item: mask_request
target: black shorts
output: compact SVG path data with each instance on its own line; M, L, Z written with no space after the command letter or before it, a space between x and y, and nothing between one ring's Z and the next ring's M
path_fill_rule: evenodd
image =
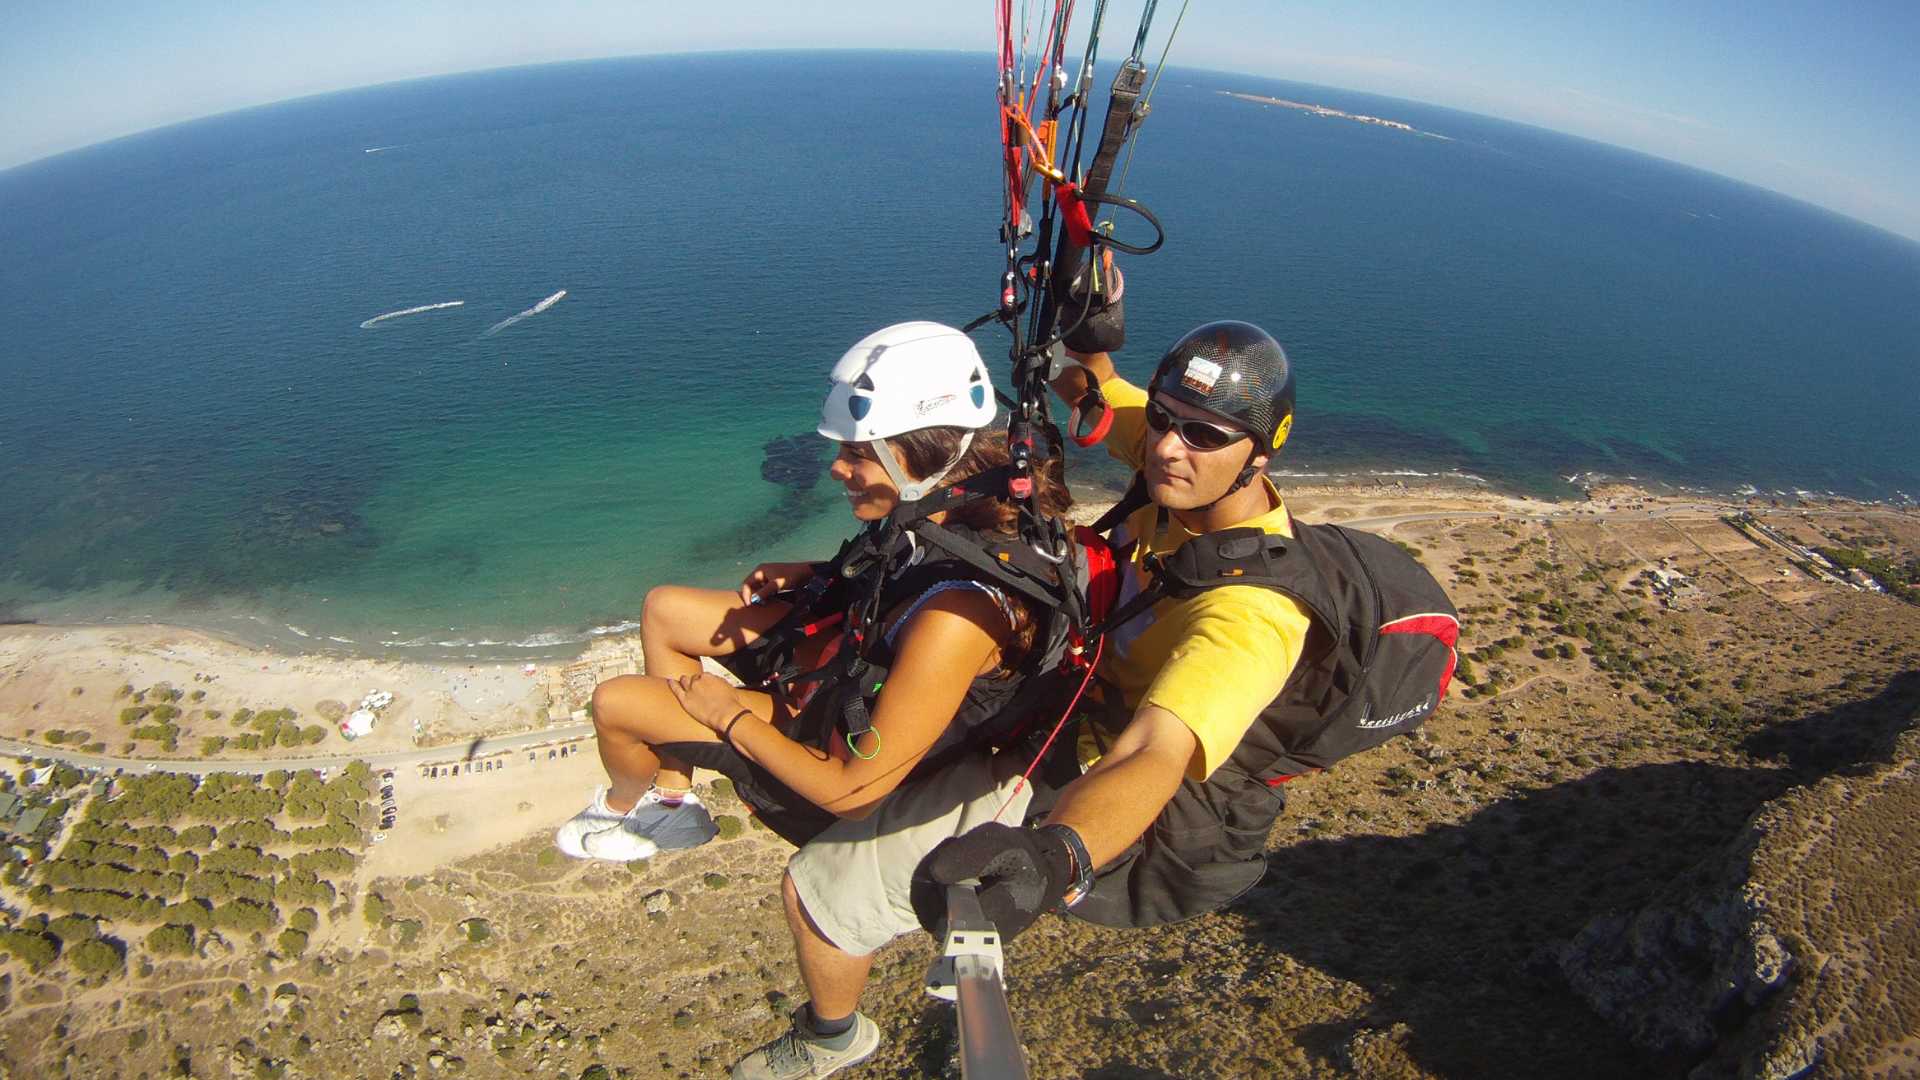
M746 758L725 742L666 743L655 750L691 766L718 771L731 781L737 794L763 824L796 847L803 846L839 818L835 815L809 802L763 767Z

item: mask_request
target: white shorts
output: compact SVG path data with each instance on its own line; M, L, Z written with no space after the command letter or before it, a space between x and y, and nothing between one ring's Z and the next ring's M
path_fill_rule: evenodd
M904 786L891 793L874 813L861 820L840 819L792 856L788 869L803 906L816 928L833 944L848 954L868 955L897 936L921 929L910 902L910 882L923 857L941 842L992 820L1005 803L1000 822L1019 827L1032 796L1032 783L1019 785L1018 775L995 781L992 757L983 753L969 756L931 776Z

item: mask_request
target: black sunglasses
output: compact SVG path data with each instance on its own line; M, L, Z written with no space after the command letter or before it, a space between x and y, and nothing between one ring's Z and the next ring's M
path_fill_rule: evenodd
M1154 401L1148 400L1144 416L1149 427L1155 434L1164 434L1170 427L1176 430L1182 442L1194 451L1211 451L1221 449L1249 436L1247 432L1222 427L1202 420L1178 418Z

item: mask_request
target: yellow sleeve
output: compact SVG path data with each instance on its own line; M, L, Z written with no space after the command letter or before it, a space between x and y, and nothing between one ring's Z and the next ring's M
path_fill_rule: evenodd
M1114 413L1113 425L1104 442L1110 456L1136 470L1141 468L1144 460L1145 408L1148 396L1146 391L1117 376L1100 383L1100 392Z
M1204 780L1230 756L1260 712L1280 694L1302 652L1311 622L1296 602L1268 589L1229 586L1209 590L1165 615L1178 621L1177 644L1144 696L1143 704L1154 704L1173 713L1195 734L1198 745L1186 771L1190 779Z

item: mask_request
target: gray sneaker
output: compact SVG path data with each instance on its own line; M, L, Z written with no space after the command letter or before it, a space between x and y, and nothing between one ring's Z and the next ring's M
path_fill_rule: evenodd
M709 812L690 791L676 807L663 804L655 791L651 790L612 827L583 838L583 848L590 857L620 861L649 858L658 850L679 850L700 846L717 835L718 829Z
M807 1027L803 1018L809 1012L802 1010L794 1015L792 1027L787 1032L743 1058L731 1071L731 1080L808 1080L825 1077L844 1068L859 1064L878 1050L881 1035L877 1025L863 1014L855 1012L854 1026L844 1048L832 1049Z

